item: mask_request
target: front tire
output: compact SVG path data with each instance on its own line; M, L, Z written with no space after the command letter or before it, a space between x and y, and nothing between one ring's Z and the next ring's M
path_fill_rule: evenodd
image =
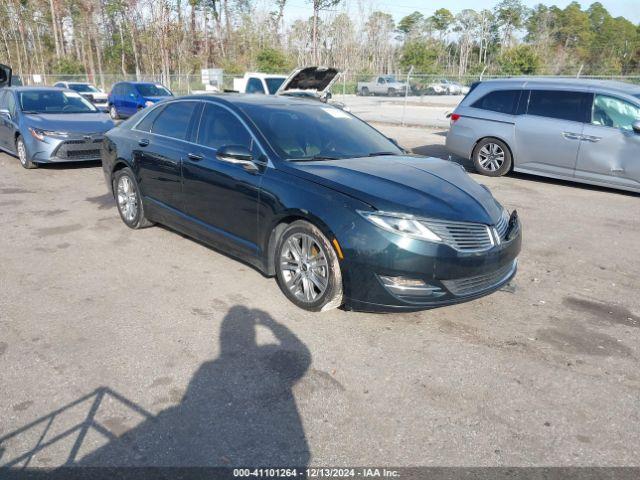
M136 229L144 228L153 225L145 216L143 204L142 205L140 190L132 170L129 167L116 171L113 177L113 190L116 203L120 216L123 221L129 228Z
M115 106L115 105L112 104L109 108L109 114L111 119L114 120L119 120L120 118L120 117Z
M369 96L369 89L367 87L363 87L361 90L361 96Z
M21 164L23 168L28 169L32 169L37 168L38 165L31 160L27 150L26 144L24 142L22 136L18 136L16 140L16 151Z
M308 311L324 311L339 307L342 303L343 299L342 277L337 254L327 237L314 225L306 221L300 220L289 225L282 234L276 247L275 255L276 273L278 285L287 298L297 306Z
M512 163L512 158L511 153L507 145L503 142L495 138L486 138L478 142L472 153L472 158L476 171L481 174L492 177L502 176L510 171Z

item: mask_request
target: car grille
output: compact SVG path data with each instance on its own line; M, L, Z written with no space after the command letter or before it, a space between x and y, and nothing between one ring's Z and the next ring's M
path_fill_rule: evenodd
M436 234L448 245L457 250L464 252L480 251L489 249L494 246L494 241L489 227L483 224L460 222L444 221L429 219L421 222Z
M501 217L497 223L495 227L497 232L500 239L504 239L508 229L510 217L507 211L503 210Z
M517 260L514 261L492 272L476 276L459 279L449 280L443 280L442 283L453 295L460 296L466 296L476 294L489 289L500 284L512 275L517 265Z
M96 137L88 135L86 139L73 139L67 140L60 144L60 145L55 152L55 157L61 160L77 161L78 160L99 160L101 157L101 152L100 148L103 139L102 136Z
M444 221L432 219L421 220L421 222L442 239L444 243L461 252L474 252L488 250L498 243L493 228L484 224L462 222ZM509 220L509 214L504 210L499 220L495 226L495 230L499 239L504 239L508 228Z

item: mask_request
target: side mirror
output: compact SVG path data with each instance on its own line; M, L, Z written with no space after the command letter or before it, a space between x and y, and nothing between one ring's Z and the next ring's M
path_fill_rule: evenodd
M248 171L254 172L258 170L258 169L253 160L251 152L247 147L238 145L227 145L218 148L216 156L219 160L229 163L240 165Z
M640 134L640 121L635 121L632 126L633 130L636 134Z

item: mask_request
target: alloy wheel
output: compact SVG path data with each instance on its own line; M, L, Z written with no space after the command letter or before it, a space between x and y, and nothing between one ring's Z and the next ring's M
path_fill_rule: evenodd
M493 143L487 143L478 151L478 162L483 169L490 171L496 171L500 169L504 163L505 159L505 153L500 145Z
M138 202L135 188L131 179L128 176L124 175L119 178L117 185L117 197L118 207L123 217L128 223L132 223L136 218L138 211Z
M22 165L25 166L27 165L27 155L26 148L23 141L20 138L17 143L17 151L19 159Z
M290 236L283 246L280 261L280 268L287 288L299 300L306 303L312 303L325 293L329 284L329 268L327 259L321 247L313 237L304 233L297 233Z

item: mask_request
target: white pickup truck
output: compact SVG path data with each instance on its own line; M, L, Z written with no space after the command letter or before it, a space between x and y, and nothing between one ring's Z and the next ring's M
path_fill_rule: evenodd
M253 72L247 72L242 78L233 78L233 90L242 93L253 93L274 95L283 83L288 77L285 75L269 74Z
M375 95L381 95L394 96L399 95L404 96L407 88L407 84L396 80L395 76L391 75L376 76L370 82L358 82L357 87L357 94L362 96Z

